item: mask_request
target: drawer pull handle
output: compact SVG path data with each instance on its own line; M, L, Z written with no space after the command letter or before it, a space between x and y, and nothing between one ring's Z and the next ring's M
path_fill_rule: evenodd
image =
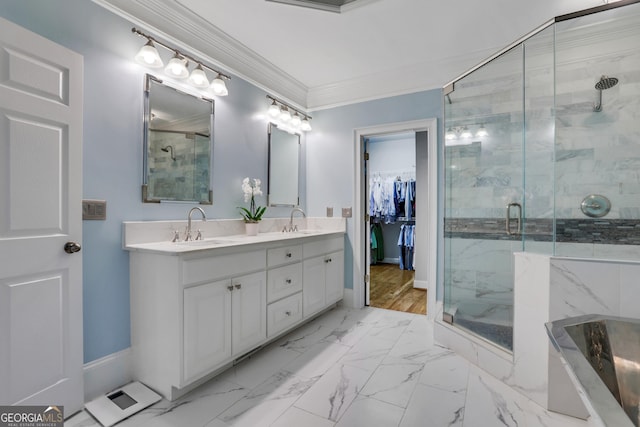
M284 281L288 284L291 284L292 283L292 279L287 279Z
M325 263L329 263L333 261L331 260L333 259L329 258L325 260Z
M237 289L241 289L241 286L243 285L239 284L235 284L235 288Z
M230 285L228 287L227 285L227 289L230 291L233 291L233 287L234 286Z
M286 255L287 258L291 258L292 257L292 253L291 252L287 252Z
M285 313L287 316L291 316L292 312L291 314L291 311L285 311Z

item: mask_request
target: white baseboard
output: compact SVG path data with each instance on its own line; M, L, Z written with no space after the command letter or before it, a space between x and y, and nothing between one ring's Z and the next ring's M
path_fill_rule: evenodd
M414 284L413 286L414 288L425 289L425 290L428 289L428 282L423 280L414 280Z
M391 264L398 264L399 266L399 258L387 258L385 257L382 261L382 263Z
M84 401L88 402L106 393L129 383L133 380L131 370L131 350L128 348L119 352L108 355L104 357L88 363L84 365L83 369L84 383Z

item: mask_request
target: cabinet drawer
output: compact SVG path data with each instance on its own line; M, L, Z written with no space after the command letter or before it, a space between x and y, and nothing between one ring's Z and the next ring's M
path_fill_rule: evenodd
M267 263L268 267L272 267L282 265L301 260L302 258L302 245L293 245L279 248L267 249Z
M298 322L302 319L302 293L300 292L279 301L268 305L267 310L267 334L269 338L281 332Z
M344 238L341 234L340 236L322 240L320 240L304 244L303 252L304 258L309 258L325 254L336 251L343 250L344 246Z
M299 261L298 263L276 268L268 271L267 294L267 302L270 303L277 300L302 290L302 265Z
M242 253L189 259L183 261L183 285L194 283L217 280L223 278L241 275L246 273L265 269L266 259L265 250Z

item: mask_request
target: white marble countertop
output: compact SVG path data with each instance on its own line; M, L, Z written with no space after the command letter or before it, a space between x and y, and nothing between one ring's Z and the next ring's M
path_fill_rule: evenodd
M204 239L199 240L171 242L171 237L174 233L170 230L181 230L184 226L184 221L159 221L123 222L123 249L129 251L141 251L169 255L178 255L207 250L227 248L236 248L246 245L253 245L277 242L288 242L307 239L320 236L343 235L346 231L346 221L341 218L308 218L294 221L300 231L286 232L281 231L284 223L290 220L275 219L263 220L258 235L250 236L243 233L244 222L235 220L214 220L203 223L198 220L197 229L203 227ZM191 228L196 229L195 221Z

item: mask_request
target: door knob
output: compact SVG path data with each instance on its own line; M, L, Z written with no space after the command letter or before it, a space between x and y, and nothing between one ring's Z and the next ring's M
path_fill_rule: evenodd
M74 242L67 242L64 246L64 251L69 254L72 254L80 251L81 247L78 243Z

